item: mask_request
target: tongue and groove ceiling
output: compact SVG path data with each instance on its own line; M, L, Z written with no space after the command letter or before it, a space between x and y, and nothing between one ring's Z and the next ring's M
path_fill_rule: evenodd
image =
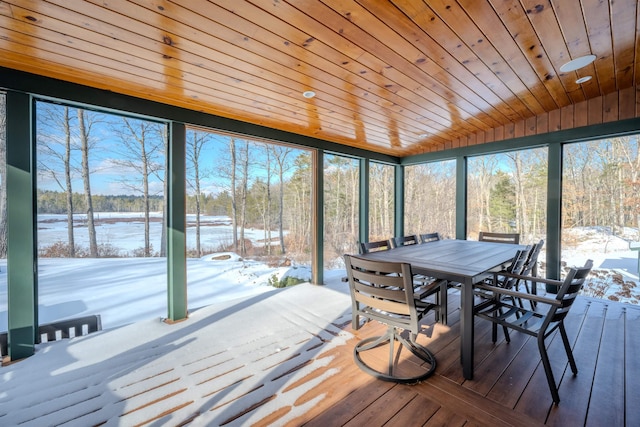
M106 0L84 1L52 0L0 0L0 66L60 79L400 157L444 149L450 141L520 121L637 85L640 71L640 8L636 0L423 0L250 0ZM597 57L593 63L576 71L562 72L559 67L570 60L590 53ZM302 96L305 91L315 91L313 99ZM578 84L576 79L592 76L586 83Z

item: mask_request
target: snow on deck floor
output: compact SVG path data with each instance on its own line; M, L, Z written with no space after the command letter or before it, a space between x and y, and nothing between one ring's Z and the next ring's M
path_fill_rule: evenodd
M345 284L338 281L333 285L319 286L305 284L206 307L192 312L188 320L171 325L155 320L144 321L84 336L37 346L36 355L0 369L0 425L52 425L81 426L101 424L110 425L137 425L151 422L155 425L176 425L193 418L192 425L218 425L229 421L228 426L247 425L283 408L290 409L279 422L298 416L314 405L314 401L305 402L303 407L295 407L295 400L316 384L338 373L330 368L320 376L291 389L286 388L311 372L328 364L332 358L322 355L328 350L345 344L352 335L339 327L350 321L350 299ZM243 412L261 402L256 409Z

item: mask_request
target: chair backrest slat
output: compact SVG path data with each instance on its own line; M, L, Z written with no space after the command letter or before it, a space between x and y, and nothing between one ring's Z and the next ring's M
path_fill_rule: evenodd
M354 272L353 276L357 283L362 283L367 285L365 286L391 287L403 289L404 287L404 277L396 275L395 271L388 272L378 271L363 270L361 271Z
M396 248L398 247L416 244L419 244L420 242L417 235L409 235L405 236L395 237L391 239L390 238L391 246L392 248Z
M525 249L519 250L516 253L512 262L505 270L508 273L522 275L525 268L528 257L531 250L531 246L527 246ZM496 284L507 289L511 289L518 283L519 279L511 277L504 277L503 275L503 279ZM499 278L499 272L498 275Z
M389 240L381 240L383 241L363 242L360 243L360 254L364 254L376 251L380 251L387 250L391 249L391 245Z
M493 242L498 243L502 243L519 244L520 238L519 233L499 233L487 232L479 231L479 241Z
M531 250L527 259L526 264L522 272L522 275L527 276L531 275L531 273L536 271L536 263L537 265L539 255L544 244L544 240L540 240L537 244L532 245Z
M436 232L432 233L420 234L420 239L421 243L427 243L435 241L441 240L441 237L438 232Z
M560 287L556 296L556 299L561 302L561 307L556 307L551 309L545 321L547 324L562 321L567 315L578 294L586 280L586 279L592 268L593 264L592 260L588 260L583 267L577 268L572 268L568 273L563 283Z

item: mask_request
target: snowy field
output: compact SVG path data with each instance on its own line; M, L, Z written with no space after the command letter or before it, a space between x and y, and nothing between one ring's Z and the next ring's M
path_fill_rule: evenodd
M39 318L41 323L93 314L101 314L103 327L107 329L143 320L167 316L166 258L83 258L79 259L39 258ZM311 278L309 268L302 266L270 267L262 263L243 259L234 253L216 252L198 259L191 258L187 260L188 295L189 310L239 298L249 298L275 289L268 284L270 279L291 276L307 281ZM128 214L100 213L95 216L98 244L109 244L123 256L141 247L144 234L143 214ZM201 234L203 248L217 248L232 241L232 230L229 217L203 216ZM38 225L39 248L49 246L58 241L66 241L66 217L62 215L40 215ZM7 313L6 260L0 260L0 331L7 331ZM160 248L161 217L157 212L151 225L152 245L155 250ZM74 232L77 245L88 246L87 227L76 226ZM187 247L195 247L195 218L188 215ZM245 236L255 242L263 241L263 230L246 230ZM81 224L83 216L77 215L75 220Z
M571 229L571 239L574 243L573 247L563 248L562 259L568 266L579 265L584 265L585 260L590 259L594 260L594 267L589 281L583 290L583 294L590 296L628 303L640 304L640 294L638 264L638 256L639 252L629 249L629 243L640 241L640 236L637 229L626 228L617 234L612 233L610 229L603 227L585 227ZM540 253L540 259L544 260L544 253Z

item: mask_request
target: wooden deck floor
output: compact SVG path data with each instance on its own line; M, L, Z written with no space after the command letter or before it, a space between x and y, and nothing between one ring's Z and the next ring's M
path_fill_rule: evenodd
M382 325L370 323L354 333L355 337L347 345L335 349L336 357L328 368L338 368L340 372L309 391L298 403L324 396L314 408L286 425L331 426L485 425L620 426L638 426L640 422L640 307L583 297L578 299L566 321L569 336L572 341L579 372L574 378L569 369L559 336L550 337L549 351L555 376L560 382L559 390L561 403L553 406L535 340L522 334L513 333L511 343L506 343L501 336L495 346L490 340L490 323L476 319L475 362L475 379L463 380L459 358L457 292L451 292L449 326L434 324L433 319L425 319L424 333L417 339L435 353L438 363L435 375L418 385L403 385L376 380L359 370L353 362L352 349L358 340L382 331ZM277 414L262 421L266 425L277 422Z
M353 360L353 347L361 338L379 334L385 327L372 321L356 332L350 329L349 297L344 286L299 285L248 300L209 306L194 312L187 321L169 326L153 320L42 346L33 357L0 369L0 425L40 426L45 425L86 426L96 425L143 426L312 426L509 426L545 425L562 426L640 426L640 307L579 297L566 322L579 370L577 377L571 376L559 337L551 337L550 354L555 374L560 381L560 406L553 406L535 341L515 332L510 343L491 343L489 322L476 319L475 380L464 381L459 360L459 329L458 291L450 291L449 327L434 323L433 315L425 319L418 341L435 352L438 363L435 375L417 385L403 385L380 381L359 370ZM241 319L261 319L248 327Z

